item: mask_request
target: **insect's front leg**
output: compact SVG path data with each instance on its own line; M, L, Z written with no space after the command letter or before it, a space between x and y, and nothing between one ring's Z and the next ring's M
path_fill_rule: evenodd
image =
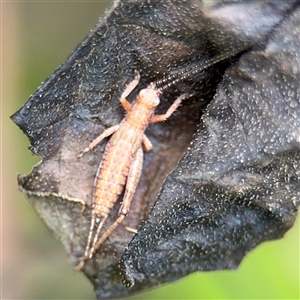
M126 99L126 98L135 88L138 84L140 79L140 77L139 73L136 73L134 80L131 81L122 94L120 98L120 101L123 107L126 111L130 110L131 106L131 105Z
M157 115L152 116L150 123L153 123L160 122L164 121L170 117L178 107L182 101L189 97L191 95L185 94L183 94L174 101L174 102L169 108L165 114Z

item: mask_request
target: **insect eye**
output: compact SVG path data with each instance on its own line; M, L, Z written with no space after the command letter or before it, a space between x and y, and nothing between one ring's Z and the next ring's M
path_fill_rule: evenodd
M139 92L139 96L144 97L147 93L147 89L143 89Z
M154 106L158 106L160 102L160 99L157 97L153 99L153 104Z

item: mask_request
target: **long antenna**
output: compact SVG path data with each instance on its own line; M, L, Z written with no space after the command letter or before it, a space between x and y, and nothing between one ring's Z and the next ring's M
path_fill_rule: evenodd
M155 84L156 86L169 82L160 88L158 90L162 92L164 90L180 81L184 80L190 77L195 74L199 73L204 70L222 61L233 57L245 50L250 48L252 45L251 45L246 48L246 45L242 48L238 49L236 49L233 51L226 52L220 55L207 60L203 62L199 63L195 65L195 62L191 63L191 65L187 67L184 71L164 77L160 80L156 81Z

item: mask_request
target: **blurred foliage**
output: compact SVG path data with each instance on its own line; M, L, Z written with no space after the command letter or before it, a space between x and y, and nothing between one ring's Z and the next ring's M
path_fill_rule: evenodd
M15 69L11 77L10 88L14 90L14 99L3 99L2 110L4 133L1 139L9 141L10 146L3 146L5 161L2 168L10 171L4 180L11 180L10 185L3 185L7 190L3 201L8 202L6 213L10 218L9 228L5 223L2 228L7 228L13 242L4 240L5 245L4 256L9 258L10 266L3 265L4 274L2 297L13 299L54 299L58 298L89 299L94 298L91 286L81 274L74 273L62 246L52 238L23 196L16 191L16 173L27 173L38 160L32 157L27 148L29 144L21 131L7 118L26 101L28 97L51 72L62 63L96 23L104 8L109 6L110 1L92 2L33 2L5 3L2 7L4 17L2 21L4 33L15 38L15 43L10 43L3 46L8 59L16 59ZM282 240L263 244L249 254L236 271L223 271L193 274L179 281L133 297L131 299L231 299L254 298L299 299L299 219ZM8 21L9 13L14 14L15 27L11 27ZM18 47L13 51L9 51L9 46Z

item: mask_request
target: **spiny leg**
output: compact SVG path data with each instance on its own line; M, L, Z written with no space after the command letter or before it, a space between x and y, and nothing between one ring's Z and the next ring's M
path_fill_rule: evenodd
M89 146L82 151L79 155L78 157L80 157L85 153L89 152L91 150L105 138L111 135L117 131L119 129L120 125L119 124L108 128L101 133L103 134L101 134L89 144Z
M178 107L182 101L189 97L191 95L185 94L183 94L174 101L174 102L169 108L165 114L157 115L152 116L150 123L153 123L160 122L164 121L170 117Z
M137 151L130 167L127 179L123 200L119 211L119 215L126 215L129 210L132 199L139 181L142 170L143 160L143 151L141 147L137 150Z
M111 225L101 237L93 248L90 252L90 257L100 247L115 229L124 219L129 210L132 199L141 174L143 161L143 151L141 147L140 147L137 152L131 164L127 179L124 196L119 212L119 216L115 222Z
M137 72L134 79L134 80L131 81L122 94L120 98L120 101L124 109L127 111L131 108L131 104L126 100L126 98L134 89L138 84L140 79L140 76Z

